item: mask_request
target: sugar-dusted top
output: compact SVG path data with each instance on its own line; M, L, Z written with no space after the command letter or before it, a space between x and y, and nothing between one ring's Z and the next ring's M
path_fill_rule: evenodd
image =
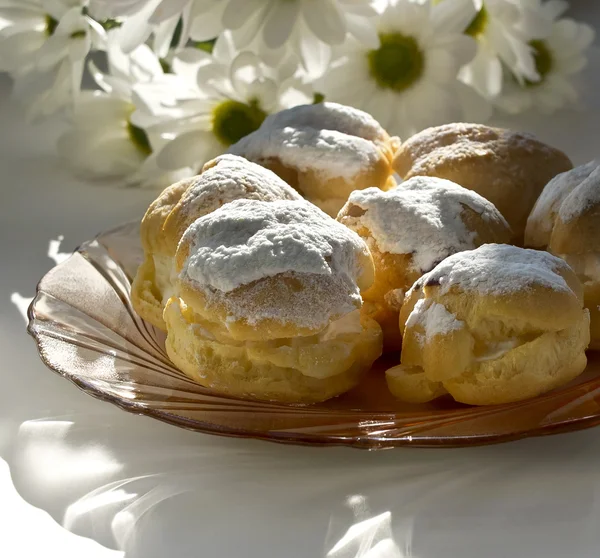
M559 217L565 223L577 218L592 208L600 206L600 161L596 160L587 164L588 168L593 167L588 176L583 179L565 198L559 210Z
M557 215L566 223L579 215L593 203L600 203L600 160L594 160L568 171L559 174L549 181L537 201L528 219L526 236L531 238L535 245L548 244Z
M248 135L229 148L229 152L256 161L277 158L284 166L302 171L313 170L327 177L339 177L350 179L379 160L381 154L375 142L385 140L388 136L378 122L365 112L339 104L326 102L309 105L301 105L268 116L258 130Z
M407 140L398 154L399 158L403 157L405 152L413 152L417 158L413 174L426 170L427 165L440 160L453 160L457 161L494 155L492 161L502 164L511 163L510 159L505 159L508 152L516 150L521 151L530 155L541 154L552 156L558 153L556 149L541 142L532 134L501 128L490 127L486 125L458 122L425 129Z
M424 176L413 178L386 192L376 188L353 191L346 206L357 206L361 211L348 213L343 216L342 222L354 230L363 226L368 228L379 250L393 254L412 254L414 267L421 272L429 271L436 264L451 254L476 247L476 233L468 228L464 220L464 209L469 208L481 216L483 220L505 224L508 230L508 224L493 204L478 194L445 179Z
M211 212L228 202L238 199L253 199L265 201L271 201L284 199L293 200L303 199L295 190L273 172L263 167L238 156L226 154L218 157L206 165L203 171L196 180L184 193L179 204L182 213L194 219Z
M266 202L251 200L236 200L197 220L186 231L181 243L191 242L191 250L181 274L200 285L227 292L260 279L288 272L332 276L344 276L356 281L361 272L361 259L368 253L368 249L358 235L337 222L313 205L305 201L282 201Z
M423 285L439 285L444 293L454 286L465 292L472 292L482 295L496 295L509 294L536 286L544 287L561 292L573 292L559 272L569 273L570 269L565 261L546 252L501 244L486 244L476 249L458 253L447 258L418 280L413 288Z
M453 331L464 327L464 322L460 321L441 304L435 302L430 299L419 299L408 318L406 324L407 327L413 327L418 324L425 330L425 340L428 342L437 335L445 335Z
M278 128L291 127L303 127L332 130L373 141L381 140L386 137L386 133L379 123L368 113L349 106L331 102L324 102L314 104L302 105L278 112L267 117L263 124L264 127Z

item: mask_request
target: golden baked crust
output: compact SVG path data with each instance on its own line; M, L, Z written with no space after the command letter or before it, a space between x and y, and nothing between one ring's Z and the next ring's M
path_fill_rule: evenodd
M193 379L202 385L233 396L283 402L308 404L325 400L345 392L357 385L362 374L368 371L381 352L381 331L377 323L365 316L360 317L360 330L341 334L329 339L321 335L299 338L280 339L276 342L235 341L224 334L217 336L213 335L217 326L204 320L193 312L181 299L173 297L167 304L164 314L168 329L166 344L167 353L174 364Z
M175 258L176 292L169 300L164 312L168 335L166 345L168 355L179 368L201 384L235 396L299 403L322 401L350 389L381 353L381 329L375 321L360 312L361 302L358 283L367 289L373 277L373 265L368 249L358 236L304 200L263 202L255 200L236 200L195 221L186 231L179 244Z
M475 248L483 244L508 242L512 235L510 228L498 210L487 200L475 193L447 180L431 177L414 177L385 193L374 188L353 192L338 216L338 221L358 233L368 243L375 267L375 279L371 287L362 292L366 311L381 325L384 335L384 346L387 351L400 349L401 335L398 323L398 315L405 294L417 279L443 259L456 252Z
M420 175L435 176L451 180L478 193L492 202L505 217L513 230L515 242L521 243L528 215L545 185L553 176L572 168L572 163L564 153L537 140L530 135L476 124L455 123L427 129L411 137L401 145L395 156L393 166L397 173L405 179Z
M525 245L546 250L566 260L577 274L583 285L585 305L590 310L591 328L591 339L590 348L600 350L600 161L591 161L572 170L559 174L547 184L535 205L528 219L525 234Z
M272 209L261 202L238 200L212 214L190 226L180 241L175 258L175 273L177 277L177 292L197 314L210 321L226 324L230 336L239 340L264 340L313 335L322 330L327 324L360 307L362 302L357 291L368 289L374 278L373 260L367 246L354 234L307 202L272 202ZM292 220L314 233L317 238L305 239L305 243L316 242L314 246L299 244L297 239L290 242L298 249L287 257L286 249L274 250L266 256L278 261L285 257L289 258L278 273L272 275L260 269L261 264L250 257L244 267L256 278L224 291L206 284L200 285L190 274L191 263L201 246L214 255L214 247L204 246L217 237L219 245L229 258L241 251L236 239L231 246L227 246L226 232L244 227L243 222L249 222L249 232L256 238L261 231L268 229L276 234L279 241L286 232L280 224L287 220ZM325 245L316 225L322 225L338 247L326 257L330 267L343 252L348 259L344 264L353 267L350 273L332 268L321 273L294 271L296 257L302 252L312 252ZM222 265L214 259L209 263L203 260L202 265L219 271ZM302 235L297 229L291 227L290 237ZM266 253L260 248L256 248L257 258ZM214 222L222 223L218 233ZM202 243L198 241L198 233L203 235ZM241 249L246 252L247 242ZM271 241L264 241L270 247ZM234 283L237 277L229 279Z
M178 182L166 188L149 207L144 216L140 228L141 241L144 254L144 259L137 272L132 283L131 292L132 305L138 314L145 320L160 329L165 330L165 325L162 317L163 307L163 290L169 274L168 269L168 242L162 231L164 223L169 214L181 198L183 194L195 181L197 177L192 177ZM157 273L157 262L160 268Z
M583 306L583 290L574 272L561 260L546 253L499 245L485 245L475 250L454 255L417 281L408 294L400 314L400 323L404 330L401 364L385 373L390 389L398 398L410 401L427 401L446 393L463 403L482 405L506 403L531 397L566 383L582 372L586 365L585 349L589 343L589 313Z
M165 324L162 318L163 307L171 293L173 280L173 262L179 241L190 224L199 218L210 213L224 204L237 199L256 199L267 201L282 199L298 200L303 199L291 187L269 170L234 155L223 155L205 164L201 174L181 181L165 189L150 206L142 220L140 231L144 256L144 261L134 279L131 293L133 306L141 317L164 331Z
M352 191L369 187L376 187L386 190L396 185L393 175L392 160L400 142L397 137L392 137L369 115L351 107L328 102L295 107L267 117L259 129L230 147L230 152L247 158L272 170L307 199L334 217L345 202Z

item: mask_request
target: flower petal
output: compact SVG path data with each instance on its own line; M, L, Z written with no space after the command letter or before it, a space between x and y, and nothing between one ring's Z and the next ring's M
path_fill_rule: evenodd
M194 131L180 135L167 143L158 151L156 160L159 167L164 170L175 170L188 167L197 167L204 162L203 159L207 150L211 147L210 143L216 141L212 133L201 131Z
M217 39L213 47L212 56L216 61L223 64L230 64L237 54L237 50L233 40L233 34L229 31L224 31Z
M473 0L454 0L450 2L443 1L436 4L433 8L431 14L431 24L437 29L445 32L462 33L477 14Z
M379 48L380 44L379 36L375 27L372 22L362 17L348 14L346 20L348 31L352 36L369 49L375 49Z
M196 41L207 41L219 36L223 29L222 20L222 15L226 3L223 1L218 2L208 11L203 11L198 5L198 0L192 4L192 11L190 17L190 24L189 33L191 38Z
M297 59L297 56L291 51L289 43L287 43L283 46L277 49L271 49L266 46L262 38L257 38L253 43L247 46L248 49L257 52L262 62L266 65L272 68L277 68L278 71L283 71L284 75L289 66L282 70L281 65L286 63L283 58L289 55ZM239 32L234 32L234 40L237 44L236 34Z
M292 43L306 70L308 79L314 79L323 75L328 69L331 58L332 51L330 46L321 41L309 36L300 36L297 41Z
M187 84L195 86L197 85L197 79L198 69L202 66L212 63L212 58L210 54L198 49L190 48L186 48L178 53L171 63L173 72L183 80Z
M43 46L37 54L37 67L42 70L47 70L58 63L61 60L67 56L69 45L69 38L63 35L54 34L45 41Z
M263 77L263 73L260 68L260 60L253 52L245 51L238 54L233 61L229 69L229 78L235 91L240 97L244 98L249 86Z
M225 28L234 30L242 27L253 13L261 8L261 4L265 4L265 0L228 0L227 5L223 13L223 17L222 21Z
M231 32L236 49L240 50L246 47L255 41L259 35L260 30L263 24L269 4L265 4L264 8L257 11L251 15L242 27Z
M312 89L308 86L301 83L295 83L293 82L289 84L285 83L281 86L277 100L278 104L278 110L284 109L299 105L311 103L313 93Z
M266 112L272 112L276 107L278 96L278 85L270 79L265 79L261 80L257 80L249 85L246 90L245 100L248 102L255 101L255 100L259 102L259 107Z
M152 28L148 21L149 18L161 0L150 0L140 11L125 20L123 24L117 31L116 36L122 49L125 53L129 53L138 46L146 41L152 32Z
M271 8L267 14L262 30L262 37L267 47L271 49L277 49L283 45L289 37L296 22L299 16L300 10L298 2L279 2L272 3Z
M484 47L480 46L476 55L472 62L461 69L459 73L460 79L467 84L472 86L481 94L487 97L495 97L500 93L502 86L502 67L499 59L495 56Z
M178 20L186 5L190 3L191 0L163 0L156 8L150 16L148 22L154 25L159 24L169 19L174 18Z
M83 61L86 57L90 50L91 46L91 38L87 33L84 37L71 39L68 44L68 51L69 57L72 62L79 61Z
M163 74L163 71L157 56L148 45L141 45L132 51L129 57L129 64L128 77L136 81L149 81Z
M127 120L132 111L133 107L130 103L98 91L83 91L75 106L73 116L78 127L82 129L115 128L122 126Z
M175 31L180 21L180 14L170 19L165 20L158 25L155 30L153 40L153 49L159 57L164 58L168 55L171 43L173 39Z
M10 72L15 72L25 70L31 65L35 63L36 55L42 48L46 40L44 35L36 31L29 31L14 34L2 39L2 54L0 57L0 70Z
M303 8L302 14L305 22L312 33L319 39L329 45L341 44L344 40L347 32L346 22L337 5L331 0L307 0L302 4Z

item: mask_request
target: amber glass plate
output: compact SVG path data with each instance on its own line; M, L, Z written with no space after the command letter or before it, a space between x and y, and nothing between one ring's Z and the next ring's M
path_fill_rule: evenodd
M317 445L343 445L372 449L406 445L421 446L462 446L491 443L585 428L600 423L600 357L590 352L588 368L576 381L563 388L527 401L502 406L474 407L458 404L448 397L430 404L410 405L397 402L387 393L382 370L398 361L398 355L391 355L377 363L361 385L343 396L313 406L297 406L237 399L204 388L188 378L171 364L164 350L164 334L139 318L133 310L130 299L130 283L142 255L138 237L138 224L129 224L99 235L95 240L84 243L70 258L50 271L41 281L29 311L29 331L36 341L41 357L48 367L74 383L90 395L115 404L127 411L147 415L183 428L222 435L251 437L280 442Z

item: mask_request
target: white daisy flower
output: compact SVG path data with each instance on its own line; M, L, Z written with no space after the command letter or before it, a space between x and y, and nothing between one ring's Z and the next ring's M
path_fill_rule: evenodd
M342 44L348 35L371 48L379 46L378 37L373 24L373 18L377 13L371 0L251 0L247 2L238 0L227 0L223 16L223 26L233 31L234 42L237 48L254 52L267 64L275 66L291 53L298 57L308 75L313 78L320 77L326 71L331 60L332 46Z
M315 77L324 73L331 58L331 45L341 44L348 34L372 47L378 46L377 35L369 21L376 13L372 6L373 0L94 0L96 5L103 6L102 15L114 17L128 15L120 34L120 41L124 51L129 51L148 39L153 31L155 35L155 49L162 56L169 44L181 17L181 27L178 34L180 47L190 38L196 41L207 41L220 35L223 30L232 30L236 48L254 52L266 63L275 66L291 52L295 53L306 69Z
M576 22L571 19L558 19L567 8L561 2L549 2L538 7L544 15L553 21L551 33L546 39L529 41L533 50L536 67L539 79L520 82L510 76L506 76L502 93L495 103L498 107L506 112L514 114L535 108L545 113L552 113L563 106L578 101L578 93L573 83L574 76L584 68L587 62L585 52L594 40L595 34L593 29L588 25ZM537 0L527 0L532 2Z
M216 42L212 54L196 49L184 49L173 61L173 71L179 76L195 84L197 88L195 97L177 102L176 109L182 114L176 118L164 118L161 122L147 128L151 134L160 134L161 138L169 141L156 154L158 165L165 170L173 170L188 167L198 170L204 163L221 153L244 136L257 129L268 114L295 105L310 102L312 94L297 74L298 62L290 57L276 69L265 66L255 54L248 52L236 53L230 33L224 32ZM147 103L150 112L156 114L162 109L155 104L161 100L156 97ZM141 89L137 92L143 99L144 93Z
M460 79L474 88L482 95L491 98L495 97L501 92L504 68L508 68L518 81L535 80L539 77L537 72L532 50L529 41L547 36L550 31L550 22L527 1L513 0L458 0L458 2L474 2L477 13L466 28L465 33L475 38L478 44L477 52L473 60L461 70Z
M381 44L379 48L369 49L355 41L349 41L337 50L338 57L319 84L327 99L351 105L369 112L391 133L405 137L425 127L470 117L464 110L482 105L485 110L488 105L456 79L459 68L470 61L476 50L475 41L462 33L466 24L475 12L464 11L464 5L459 8L454 2L447 1L435 4L430 1L421 3L408 0L398 0L390 3L377 18L376 26Z
M299 30L302 35L302 41L312 41L316 39L328 45L338 45L343 43L348 32L356 32L360 34L362 18L375 16L376 12L372 6L372 0L226 0L226 5L223 15L223 25L226 29L243 31L245 42L249 43L259 34L268 48L275 49L282 47L289 37ZM239 42L237 46L245 46Z
M146 119L135 112L136 88L146 84L154 94L165 99L165 92L171 96L171 103L176 102L172 92L177 92L184 98L187 92L176 76L165 74L157 57L147 45L141 45L128 55L123 54L116 42L111 42L108 51L109 72L105 75L90 63L90 69L101 91L83 91L70 118L71 128L58 139L58 152L76 172L88 178L107 179L123 179L126 184L138 182L150 182L154 185L165 186L179 178L179 174L157 173L152 153L165 142L158 136L149 136L142 127L142 123L153 124L157 119ZM166 105L165 114L171 109Z
M0 71L8 71L15 79L15 90L25 95L29 105L28 115L32 118L52 113L71 102L79 92L86 57L93 45L102 45L105 36L103 28L82 11L87 1L61 0L50 2L42 0L6 0L0 7Z
M178 49L184 47L190 38L200 42L216 38L223 29L222 17L226 2L218 0L91 0L90 11L99 19L111 18L124 19L123 24L118 34L118 39L122 49L127 53L146 41L153 35L152 44L155 51L163 58L175 36Z

